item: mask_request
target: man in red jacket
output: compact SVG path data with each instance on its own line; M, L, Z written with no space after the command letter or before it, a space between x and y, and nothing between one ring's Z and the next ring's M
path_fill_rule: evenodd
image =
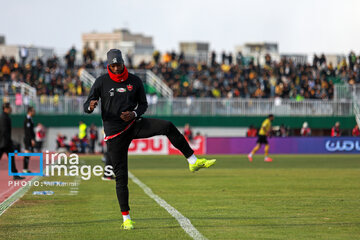
M340 127L340 123L338 122L337 121L334 127L333 125L333 128L331 130L331 137L340 137L341 135Z
M247 133L247 137L256 137L257 135L257 129L252 125L250 125L248 130Z
M357 137L359 137L360 136L360 132L358 124L357 126L356 124L352 131L352 136Z

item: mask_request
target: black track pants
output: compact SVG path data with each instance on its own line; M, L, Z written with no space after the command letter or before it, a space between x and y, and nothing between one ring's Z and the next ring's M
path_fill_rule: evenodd
M175 126L171 122L163 120L147 118L140 118L134 122L134 124L127 130L120 135L107 141L108 151L111 157L111 160L116 178L116 191L121 211L124 212L130 210L128 202L129 197L128 184L128 149L132 139L147 138L158 135L166 135L172 144L178 149L179 149L186 158L190 157L194 152L190 147L187 141Z
M4 153L6 153L7 156L10 153L14 152L14 149L11 147L7 148L0 148L0 161ZM11 162L11 169L12 173L16 173L18 172L16 166L15 161L15 157L12 157Z

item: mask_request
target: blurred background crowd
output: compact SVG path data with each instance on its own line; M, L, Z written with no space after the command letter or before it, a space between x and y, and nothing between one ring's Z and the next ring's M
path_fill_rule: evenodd
M154 51L152 61L143 61L134 66L131 54L124 54L127 66L132 69L150 69L163 80L174 91L174 97L186 97L231 98L273 98L277 97L299 101L306 99L332 99L334 92L334 78L350 84L360 83L360 56L356 56L354 52L350 52L347 59L345 58L336 65L326 59L323 54L314 56L312 64L308 63L295 63L291 59L283 57L278 61L273 60L269 54L265 55L264 64L259 64L256 59L245 58L240 51L235 55L223 52L219 55L215 52L210 53L209 62L185 60L183 53L169 52L162 54L158 51ZM18 87L21 81L35 87L37 96L54 96L54 98L61 96L86 96L89 90L79 79L81 69L99 69L105 71L107 62L96 61L94 51L86 46L82 52L82 59L76 59L77 51L73 46L61 60L55 55L45 60L39 59L28 59L25 53L19 53L21 60L17 62L14 57L0 57L0 83L8 83L10 87L0 94L5 96L14 94L18 91Z

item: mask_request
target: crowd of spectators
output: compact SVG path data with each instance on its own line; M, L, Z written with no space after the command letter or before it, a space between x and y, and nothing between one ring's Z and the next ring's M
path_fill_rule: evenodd
M14 57L8 58L2 57L0 60L0 68L1 72L0 77L0 82L5 83L9 83L9 88L5 89L1 89L3 95L14 95L20 91L20 83L23 82L35 88L38 96L44 95L49 96L80 96L85 95L86 91L81 81L80 81L78 72L79 68L75 66L74 62L75 60L72 55L66 55L67 65L62 67L59 63L59 59L55 56L49 59L45 62L40 59L31 60L25 64L21 64L15 61Z
M150 69L164 80L172 89L175 97L184 97L191 96L198 97L231 98L237 97L244 98L269 98L280 97L300 101L304 99L332 99L334 94L334 79L338 79L351 84L360 83L360 57L351 52L349 56L349 60L344 59L336 66L326 60L326 57L322 54L319 58L316 54L312 64L296 64L290 59L284 57L278 62L272 60L270 55L265 55L265 64L261 66L257 64L256 59L249 59L242 56L241 51L237 54L234 62L231 54L227 55L224 51L221 55L221 62L217 62L215 51L211 55L210 64L202 63L193 63L185 61L184 54L168 53L164 54L160 62L161 56L159 52L155 53L153 62L140 64L139 68Z
M186 61L184 55L173 52L162 55L158 50L153 53L153 61L147 63L143 62L134 68L151 70L156 74L161 77L174 92L174 97L199 97L222 98L273 98L278 97L300 101L304 99L332 99L334 94L334 79L339 79L351 84L360 83L360 57L351 52L348 57L335 66L323 55L319 56L315 55L312 64L295 64L291 59L283 58L279 61L273 61L270 55L265 55L265 65L257 64L257 59L251 59L243 57L240 51L235 57L224 52L220 56L220 61L217 60L217 54L213 51L208 63ZM106 68L106 62L95 62L94 51L87 47L82 50L83 59L77 61L83 64L77 64L76 57L77 50L73 46L64 57L64 64L55 56L44 61L37 59L26 60L21 57L21 63L16 62L13 57L7 58L3 56L0 60L0 82L11 83L11 88L2 93L1 95L16 94L19 83L24 82L35 88L38 96L80 96L87 95L89 89L84 86L79 77L80 68ZM127 61L132 57L126 55Z

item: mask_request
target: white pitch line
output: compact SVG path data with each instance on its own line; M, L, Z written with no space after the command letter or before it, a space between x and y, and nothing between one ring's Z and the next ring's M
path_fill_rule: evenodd
M25 185L20 188L9 197L1 203L0 204L0 216L9 208L23 196L30 188L33 184L33 182L39 181L38 180L42 177L38 176L36 176L29 180L27 181L31 183Z
M180 225L187 234L191 237L196 240L205 240L208 239L204 237L191 223L189 219L184 216L178 211L173 207L170 205L163 199L157 195L153 193L153 191L146 185L142 182L129 171L128 174L130 179L136 184L151 198L155 201L162 207L172 216L178 221Z

